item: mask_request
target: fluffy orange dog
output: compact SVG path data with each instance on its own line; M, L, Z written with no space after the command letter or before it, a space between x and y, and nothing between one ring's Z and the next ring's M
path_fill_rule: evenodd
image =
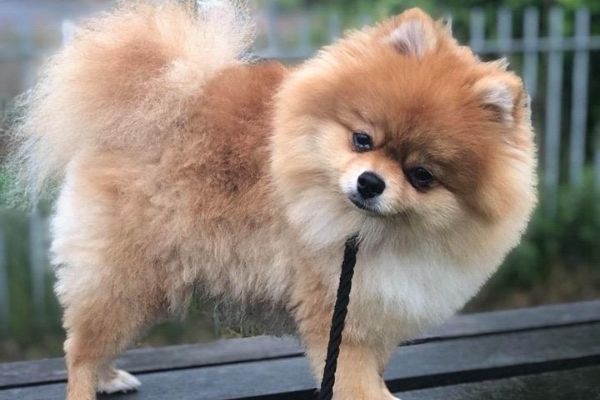
M254 63L244 59L251 38L248 22L233 5L215 6L195 17L173 2L154 5L135 3L93 20L78 31L73 42L50 61L41 80L27 100L28 108L15 134L20 147L14 160L34 194L50 182L61 182L52 228L52 254L58 277L56 291L64 308L69 400L93 400L96 390L110 392L132 389L140 384L132 375L112 368L111 360L156 319L185 308L195 289L207 297L245 309L257 303L287 310L295 322L316 376L321 376L345 238L357 232L362 239L335 389L335 399L393 399L381 377L390 352L399 342L450 316L478 290L521 236L535 202L535 152L527 98L521 81L500 62L483 62L452 38L449 28L416 9L348 35L293 70L275 62Z

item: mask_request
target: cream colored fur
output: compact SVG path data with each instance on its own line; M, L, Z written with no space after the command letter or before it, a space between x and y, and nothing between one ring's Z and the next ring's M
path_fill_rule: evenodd
M224 2L201 11L198 20L175 0L155 1L153 6L148 0L122 1L118 12L107 13L101 18L90 19L77 28L73 42L48 60L34 89L22 96L21 105L27 114L13 132L14 140L20 143L20 150L10 158L22 185L27 187L31 196L35 198L46 185L62 178L66 164L83 149L99 145L111 148L142 148L159 146L164 135L168 135L173 124L187 114L189 105L199 96L201 86L222 68L242 62L254 37L254 28L246 13L242 3ZM141 62L137 68L129 68L128 62ZM102 76L113 76L113 82L102 81ZM144 132L136 136L130 132Z

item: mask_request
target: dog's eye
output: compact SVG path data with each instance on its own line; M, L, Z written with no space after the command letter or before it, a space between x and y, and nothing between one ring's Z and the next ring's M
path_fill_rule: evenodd
M416 168L409 169L406 173L410 182L412 186L419 190L423 190L429 188L435 180L434 176L426 169L422 167L414 167Z
M373 149L373 142L371 136L363 132L353 132L353 145L357 152L364 152L369 151Z

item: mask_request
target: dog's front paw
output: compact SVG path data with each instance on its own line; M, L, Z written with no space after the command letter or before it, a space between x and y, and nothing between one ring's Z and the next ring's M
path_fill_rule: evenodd
M141 383L136 377L123 370L115 370L117 369L111 371L111 373L98 377L97 392L101 393L110 394L121 392L128 392L137 390Z

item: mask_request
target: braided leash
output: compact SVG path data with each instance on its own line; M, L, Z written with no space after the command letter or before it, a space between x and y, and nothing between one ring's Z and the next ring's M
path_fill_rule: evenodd
M337 364L345 321L348 309L349 299L356 260L357 253L359 248L359 242L356 235L351 237L346 241L336 301L333 314L327 351L327 355L319 397L320 400L331 400L333 395L333 389L335 381L335 375L337 368Z

